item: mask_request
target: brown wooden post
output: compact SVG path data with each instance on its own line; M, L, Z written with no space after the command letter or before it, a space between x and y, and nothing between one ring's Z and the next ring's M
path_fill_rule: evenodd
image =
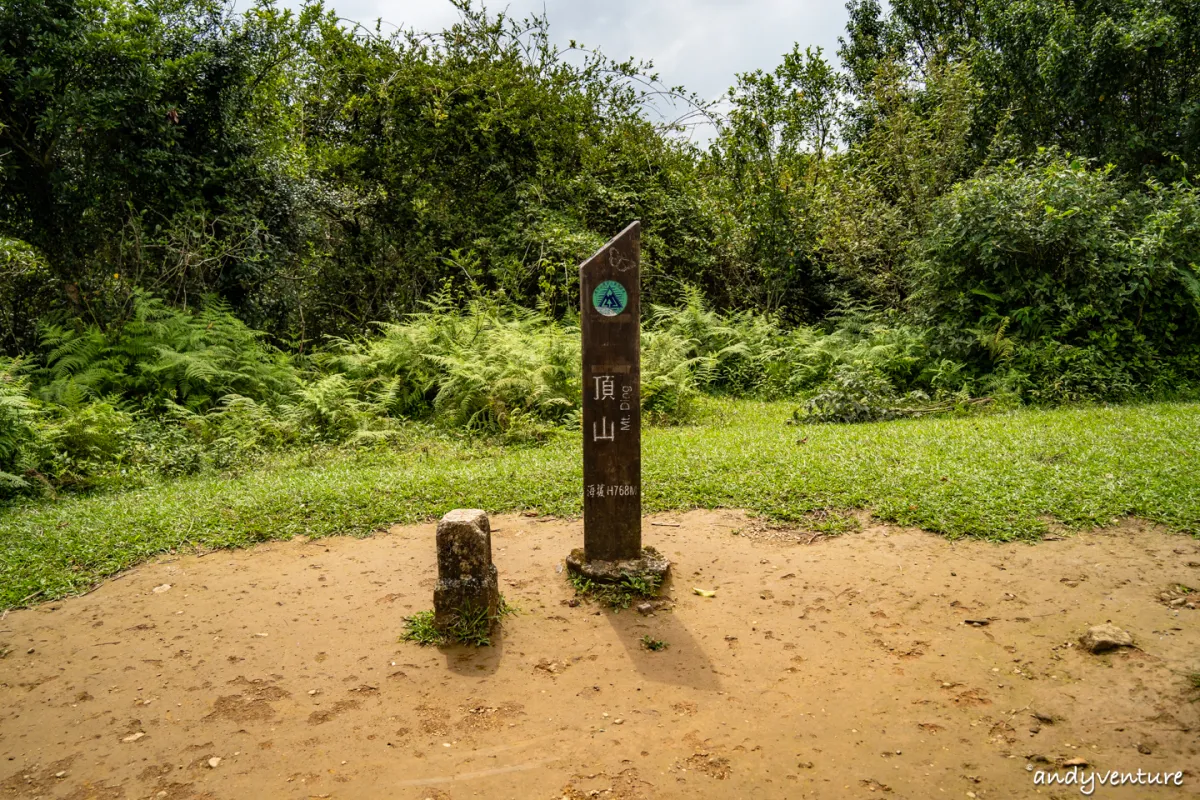
M640 360L640 222L633 222L580 266L583 387L582 393L584 550L573 553L567 564L590 577L619 579L621 572L666 572L666 563L652 551L644 554L641 541Z
M583 387L584 548L587 559L613 561L639 558L641 549L640 403L640 223L635 221L580 266Z

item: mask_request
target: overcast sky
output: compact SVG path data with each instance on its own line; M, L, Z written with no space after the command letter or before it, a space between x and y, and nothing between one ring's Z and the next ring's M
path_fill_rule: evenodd
M553 41L564 47L573 39L621 61L629 56L652 61L664 84L681 85L707 99L717 99L733 84L735 73L774 68L794 44L821 46L830 60L836 59L837 39L843 33L847 15L843 0L610 0L601 3L584 0L515 0L485 3L490 12L506 10L509 15L522 18L532 12L546 12ZM376 17L393 25L427 31L443 29L457 19L457 10L446 0L326 0L339 15L373 27ZM288 6L300 3L284 0Z

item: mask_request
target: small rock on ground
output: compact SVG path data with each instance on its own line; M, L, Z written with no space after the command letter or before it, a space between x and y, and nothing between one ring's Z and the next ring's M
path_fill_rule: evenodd
M1129 633L1118 627L1107 623L1091 627L1079 640L1081 645L1091 653L1099 653L1122 647L1133 647L1133 639Z

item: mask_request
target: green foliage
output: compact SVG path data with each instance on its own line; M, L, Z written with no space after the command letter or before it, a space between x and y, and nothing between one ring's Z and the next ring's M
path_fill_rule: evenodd
M781 427L793 404L706 399L706 422L696 426L649 428L643 438L644 513L723 506L806 525L815 510L866 509L885 520L955 537L969 536L996 541L1034 540L1048 532L1049 518L1076 528L1090 528L1132 514L1183 532L1200 535L1200 494L1195 491L1195 454L1200 448L1200 415L1195 403L1156 403L1052 409L1020 409L968 419L948 417L842 426ZM495 512L535 509L553 516L578 517L582 502L577 479L581 456L577 440L558 440L541 447L511 447L480 441L468 449L434 431L423 431L407 446L393 451L343 450L272 457L258 468L145 483L134 491L66 495L54 504L23 500L0 508L0 606L11 606L38 592L46 599L77 593L160 552L244 546L296 536L369 535L394 523L428 522L466 498Z
M459 4L460 20L443 32L402 31L389 35L349 26L317 2L295 12L261 1L239 14L215 0L53 0L16 0L0 16L0 241L40 252L43 281L34 280L24 256L21 269L0 270L0 314L15 315L1 346L12 352L32 346L33 321L51 310L89 318L102 326L121 317L129 288L138 288L186 306L215 293L245 321L301 348L323 334L360 335L376 320L398 320L448 281L495 290L558 315L576 306L575 266L630 218L644 220L647 292L670 291L665 275L710 273L713 210L696 190L694 150L644 116L647 97L671 97L687 108L704 110L694 96L660 85L647 64L614 61L578 45L561 50L550 43L545 18L515 20Z
M216 407L203 414L196 414L177 407L172 411L181 424L173 430L187 431L199 442L209 447L223 446L231 451L235 449L243 454L275 451L298 441L302 427L293 416L293 406L283 404L278 411L247 397L231 394L223 397Z
M476 329L470 338L458 341L443 354L432 353L426 355L442 375L432 402L435 416L451 425L487 431L527 430L538 433L545 429L537 427L542 423L561 423L578 407L581 385L577 331L565 328L535 313L512 310L506 313L486 312L467 316Z
M543 314L476 296L460 310L445 293L435 296L425 311L411 316L406 322L385 325L378 337L336 342L330 354L319 359L347 386L353 385L356 396L387 415L415 417L428 416L447 426L486 433L498 433L516 439L540 439L576 417L581 393L578 329L555 322Z
M783 334L781 327L772 317L748 312L724 314L712 310L698 289L688 286L684 292L684 303L680 308L652 305L646 326L655 338L679 350L674 361L687 366L697 389L721 391L736 395L751 395L769 391L771 378L778 372L776 363Z
M272 84L287 62L298 24L292 14L263 5L235 20L223 4L209 0L174 0L152 3L129 0L15 0L0 9L0 101L0 207L4 207L0 230L30 244L44 255L52 292L36 296L40 304L20 310L17 338L28 347L29 321L50 310L87 313L103 324L120 312L123 286L132 285L180 300L220 291L229 299L245 298L261 277L262 258L287 250L280 245L295 237L295 219L288 214L295 206L270 144L287 126L271 96Z
M831 320L832 331L814 327L783 328L773 318L746 312L727 315L708 310L698 292L689 291L687 304L681 308L652 307L648 328L658 337L677 347L677 363L687 366L693 384L701 390L743 397L800 398L806 402L798 417L809 421L852 422L885 419L968 406L972 389L996 389L993 384L970 380L962 363L946 358L936 358L927 333L892 316L867 309L852 309ZM647 408L652 400L642 389Z
M1002 0L978 0L969 4L933 2L929 0L895 0L885 15L877 0L852 0L848 5L850 20L840 53L859 98L867 94L882 65L898 61L924 75L946 63L967 63L979 92L970 123L975 165L981 163L995 145L1010 155L1032 155L1039 147L1058 146L1140 178L1144 172L1177 179L1199 161L1200 57L1192 43L1200 37L1200 22L1188 0L1110 0L1085 5L1042 0L1013 3ZM858 106L851 130L857 141L880 119L868 108Z
M994 541L1035 540L1049 531L1048 519L1086 529L1132 514L1191 535L1200 534L1200 494L1195 491L1195 454L1200 451L1200 410L1195 403L1152 403L1048 409L1026 408L969 418L939 417L853 425L782 426L795 403L704 398L702 424L648 428L643 434L643 512L649 514L695 508L743 508L758 515L808 526L817 509L867 509L880 519L956 537L976 537ZM294 537L365 536L398 523L427 522L467 499L496 513L537 509L539 513L578 518L581 511L579 440L572 436L533 449L477 440L469 449L437 430L418 429L404 447L383 451L360 449L278 454L252 469L151 481L130 491L64 495L58 502L18 501L0 508L0 606L13 606L37 591L46 599L79 592L160 552L242 546Z
M443 630L435 626L435 612L431 610L422 611L404 619L405 631L401 637L401 641L413 641L423 646L453 644L466 644L478 647L490 646L493 629L501 623L504 617L515 614L516 610L501 597L497 613L490 616L486 607L466 607L457 611L449 625Z
M966 64L932 64L920 80L915 70L899 61L881 61L873 78L866 86L856 112L873 123L844 156L831 162L816 189L814 199L816 257L828 267L831 294L841 305L868 304L902 309L912 289L910 249L913 243L930 225L930 209L934 200L969 173L972 161L968 138L978 89Z
M0 352L18 353L36 339L37 318L30 314L30 309L52 308L57 288L44 255L25 241L7 237L3 234L4 226L0 220ZM0 181L3 180L3 158L0 156Z
M130 319L121 325L45 325L45 367L20 372L9 361L5 424L11 444L5 451L6 474L32 473L44 484L81 489L141 480L152 474L177 475L235 467L287 446L374 446L403 440L404 426L414 421L515 442L546 441L579 425L581 390L578 326L481 294L460 302L444 291L404 322L381 325L377 336L335 340L305 360L283 357L218 303L194 313L169 308L154 298L134 294ZM669 423L689 420L702 390L739 395L763 394L786 385L787 369L777 362L786 338L774 322L747 312L726 317L706 309L698 292L689 289L689 305L679 310L657 307L643 334L643 407L650 423ZM8 481L9 489L31 486L16 476ZM759 373L778 378L769 385Z
M690 341L674 336L670 332L650 329L643 332L641 359L642 368L641 401L649 422L683 422L692 415L700 374L707 360L692 355L693 347Z
M640 574L624 572L616 583L593 580L583 575L568 571L567 580L575 591L577 597L593 600L616 611L628 608L635 599L657 598L663 578L655 574Z
M404 619L405 625L405 631L401 636L401 641L412 641L424 646L445 644L447 640L443 632L434 625L435 614L434 610L424 610Z
M5 358L0 364L0 469L5 475L0 490L80 489L136 483L151 474L179 475L251 461L255 456L298 440L298 431L310 421L293 409L306 399L295 368L289 359L268 345L217 301L195 313L170 308L158 300L136 292L130 299L130 319L105 328L80 321L43 325L44 366L36 369ZM281 402L296 396L292 406Z
M843 364L836 368L828 381L819 392L807 401L802 412L796 412L795 421L842 422L860 422L893 419L901 416L893 407L897 400L894 389L888 380L869 366Z
M882 421L956 411L966 413L990 404L995 400L990 397L972 398L964 388L948 398L944 395L932 402L927 392L917 389L900 396L891 382L868 363L857 362L837 367L831 377L793 413L792 423L814 422L847 423Z
M949 387L933 386L935 372L929 349L928 337L924 331L866 309L856 309L848 312L838 320L833 330L827 333L818 329L798 329L790 334L784 358L790 366L786 387L790 395L818 389L832 380L838 369L847 366L870 372L882 378L896 391L905 391L913 388L944 389Z
M336 442L345 441L358 431L370 415L369 405L356 397L355 385L342 374L332 374L316 377L302 385L297 391L295 397L284 406L285 417L297 428L310 432L314 438Z
M130 319L105 327L76 320L66 324L45 324L40 341L47 352L45 373L39 393L44 400L69 405L83 398L97 398L114 395L140 407L155 408L169 402L196 411L210 409L226 394L238 394L260 400L275 400L289 392L295 380L294 370L284 355L262 342L262 336L233 316L228 308L215 299L196 314L171 308L158 299L136 292L131 298Z
M448 282L465 289L501 290L524 306L541 306L556 316L577 307L576 266L631 218L640 217L648 230L643 245L647 291L654 292L661 271L704 270L710 257L692 243L709 238L709 212L689 185L695 169L690 149L644 119L641 106L648 93L671 95L694 105L695 99L658 85L645 64L612 61L579 45L560 50L550 43L545 19L510 20L460 3L460 20L442 33L402 32L387 38L344 28L332 14L319 19L306 51L311 65L297 88L305 119L306 154L324 189L309 252L303 255L299 303L308 330L356 334L376 320L394 320L415 309Z
M380 335L352 341L336 340L329 352L316 358L325 368L346 379L337 386L354 387L354 397L379 413L399 417L428 417L446 427L499 435L510 441L539 441L578 424L582 391L578 326L497 299L475 296L458 306L449 294L441 293L428 303L426 311L410 316L407 321L383 326ZM685 418L698 389L697 376L703 363L674 331L649 328L643 334L643 407L655 421L675 421Z
M647 634L639 640L641 645L646 649L653 652L661 651L669 648L669 643L663 640L656 639Z
M84 403L72 408L50 406L53 414L43 429L43 445L47 456L39 466L38 471L48 475L56 485L88 485L90 478L112 466L120 469L119 463L128 452L128 439L133 427L133 418L103 399Z
M725 116L680 88L660 86L647 63L613 60L579 45L553 46L546 19L513 20L458 1L459 22L438 33L351 28L317 1L294 12L262 0L239 14L216 0L11 0L0 7L0 494L153 486L162 477L217 482L271 459L386 458L470 434L479 448L536 441L543 447L512 459L540 476L535 484L507 478L498 507L541 497L568 507L551 477L564 475L581 402L576 265L635 217L643 222L642 403L651 424L702 420L718 397L786 399L796 422L867 422L1035 402L1186 396L1200 386L1200 197L1193 185L1200 160L1200 17L1185 0L973 2L852 0L839 71L816 49L794 46L775 68L737 75ZM1019 513L997 501L1020 476L962 472L984 509L961 505L894 486L877 496L882 515L947 531L1008 537L1029 536L1048 507L1076 520L1131 507L1194 527L1190 509L1166 478L1158 495L1116 496L1073 485L1091 504L1071 508L1030 488ZM733 446L779 456L777 469L726 461L718 468L674 457L679 475L704 475L704 490L669 488L647 503L756 504L790 516L812 510L778 498L797 470L786 458L797 441L772 421ZM362 484L314 492L335 505L296 521L293 499L257 493L254 513L285 526L360 526L388 503ZM831 496L861 506L849 484L890 481L897 460L820 485L816 467L791 495L824 509ZM181 538L143 515L132 527L149 532L114 559L93 558L93 544L71 540L93 576ZM201 525L215 541L277 534L226 517ZM75 565L56 562L27 592L75 584ZM678 136L697 118L718 124L705 152ZM850 440L897 451L890 434L865 424ZM663 97L685 110L676 122L651 121ZM821 468L837 472L841 451L829 450Z
M642 219L643 292L651 311L644 342L646 414L661 422L688 418L700 393L808 398L824 391L823 405L865 400L877 371L894 394L1003 391L1040 402L1185 390L1197 373L1195 310L1200 301L1194 171L1200 61L1189 47L1198 22L1179 1L1118 0L1076 9L1048 0L955 7L918 0L851 2L840 72L816 49L795 45L774 68L737 75L725 116L678 87L660 87L648 63L612 60L579 44L556 48L544 16L517 21L460 1L458 21L439 33L351 28L318 2L292 12L261 1L239 14L212 0L14 0L0 12L0 348L8 354L45 354L32 397L66 407L107 400L129 414L153 409L207 442L224 439L205 418L233 394L249 400L220 418L256 416L254 441L379 442L396 437L395 419L420 419L522 441L544 441L577 420L576 265L633 217ZM838 331L847 308L871 307L912 345L848 372L877 335ZM701 117L719 126L705 153L676 136ZM676 123L653 123L651 97L686 110ZM1046 146L1067 148L1095 162L1036 154ZM302 357L289 363L267 340Z
M1028 153L1038 146L1056 145L1118 167L1136 177L1146 173L1175 178L1182 174L1181 163L1200 164L1200 56L1193 44L1200 36L1200 22L1192 5L1184 0L1161 2L1126 0L1075 7L1042 0L1030 3L994 5L980 38L992 46L980 48L978 71L987 85L980 122L1004 119L997 126Z
M103 475L119 473L132 448L133 417L104 400L79 400L71 407L42 403L30 395L30 382L21 363L0 358L0 497L16 492L43 489L49 487L89 487L99 484Z
M1200 376L1200 320L1194 293L1196 253L1200 243L1195 192L1188 185L1170 189L1154 186L1147 197L1127 197L1110 169L1093 169L1085 162L1047 153L1028 165L1011 162L959 185L935 205L933 226L922 241L914 302L937 331L942 350L973 365L978 375L1004 368L1019 374L1031 398L1056 400L1128 396L1139 390L1194 381Z
M15 0L0 8L0 345L0 370L0 491L7 493L138 485L156 478L244 468L288 447L399 448L428 427L547 446L580 423L577 264L634 217L643 222L642 408L651 424L695 421L707 395L789 399L799 421L860 422L972 410L984 404L1186 395L1200 384L1200 197L1196 192L1197 20L1180 1L1115 0L1078 9L1047 0L953 7L921 0L852 1L839 71L817 49L794 46L775 68L738 75L724 116L678 87L661 87L647 63L612 60L579 44L556 48L544 16L517 21L459 1L459 21L439 33L352 28L318 2L294 12L259 1L240 14L212 0ZM698 118L718 124L706 152L677 136ZM664 98L685 110L676 122L651 121Z
M37 413L28 396L28 378L21 373L21 362L0 357L0 492L28 487L27 482L16 473L21 471L20 463L23 452L37 440L36 418Z
M834 147L841 119L843 78L827 63L819 48L803 50L797 45L771 74L760 70L740 75L728 95L733 107L706 159L706 178L722 205L721 253L726 286L716 295L723 304L750 305L794 318L817 318L832 304L821 264L813 259L814 240L812 207L817 179L828 151Z

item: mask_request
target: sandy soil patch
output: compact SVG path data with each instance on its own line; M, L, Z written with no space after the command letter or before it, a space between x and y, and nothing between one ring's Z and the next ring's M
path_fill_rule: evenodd
M1184 788L1098 788L1095 797L1200 797L1200 709L1183 676L1200 668L1200 611L1175 601L1200 585L1200 542L1136 522L1032 545L949 541L931 534L871 524L841 537L788 536L728 510L648 518L643 537L673 559L672 608L647 616L574 604L560 564L582 537L581 522L499 515L492 520L494 555L506 598L521 609L491 649L425 648L398 641L404 616L432 606L435 525L400 527L373 538L272 543L248 550L159 559L109 582L89 595L10 613L0 621L0 798L522 798L1081 797L1075 787L1035 788L1034 773L1083 758L1097 770L1185 771ZM1092 656L1074 644L1087 627L1107 620L1131 632L1140 648ZM641 646L644 635L670 644L658 653ZM692 586L717 591L713 599L693 595Z

